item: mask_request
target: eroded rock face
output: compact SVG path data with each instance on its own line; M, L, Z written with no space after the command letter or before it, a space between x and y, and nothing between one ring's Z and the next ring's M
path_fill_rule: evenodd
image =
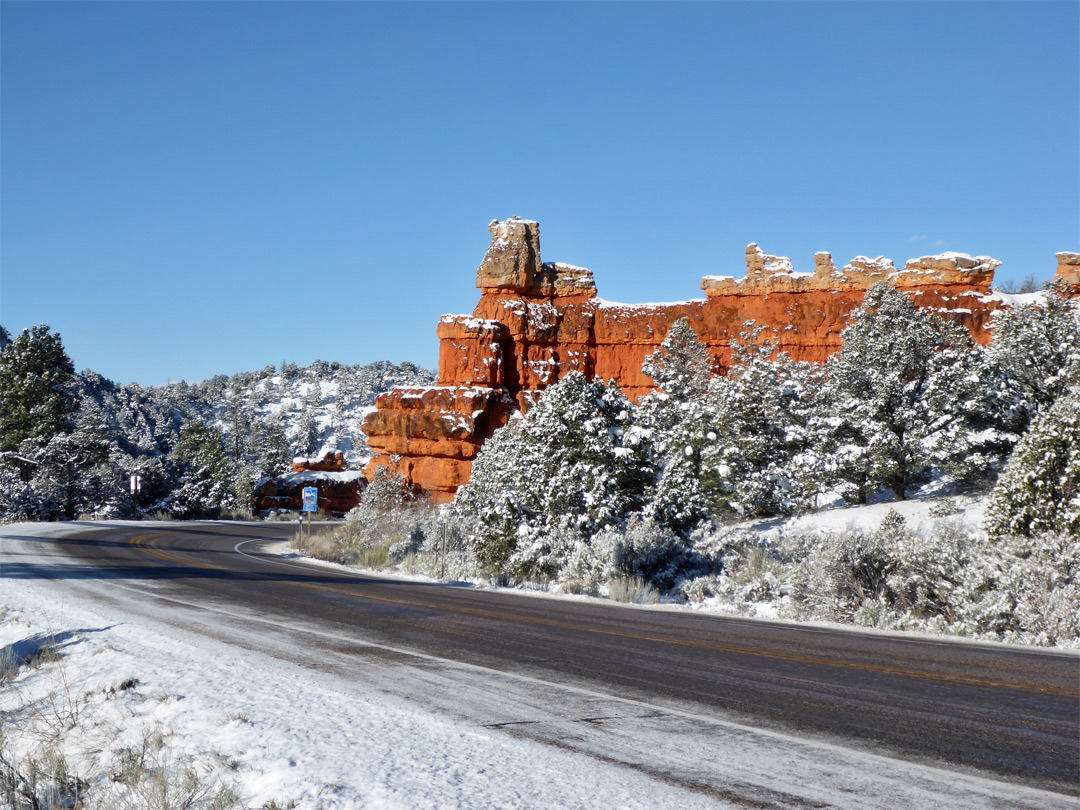
M531 296L562 298L595 296L596 290L591 271L587 269L559 263L543 263L540 258L538 222L514 217L503 222L494 219L489 225L492 241L477 271L476 285L484 295L514 293Z
M641 369L644 359L657 348L677 319L685 317L711 353L718 372L724 372L731 362L730 342L738 337L748 319L766 327L766 335L794 359L820 363L841 347L840 336L850 312L860 306L867 289L883 280L908 293L919 307L929 308L966 327L980 344L988 342L991 314L1002 305L990 288L998 262L990 257L951 253L912 259L899 269L887 258L856 257L839 269L828 252L814 254L814 272L798 273L788 258L768 255L753 243L746 249L746 278L707 276L701 282L706 298L665 305L616 305L597 298L592 273L584 268L541 262L538 223L516 218L488 226L493 239L475 276L482 295L472 315L445 315L436 327L440 343L438 387L400 388L380 395L362 427L377 458L368 467L369 478L377 465L389 465L440 501L450 500L457 488L467 482L472 462L484 441L518 409L526 409L542 389L574 371L616 382L633 401L654 388ZM1058 254L1060 275L1079 285L1080 254Z
M1080 253L1064 252L1060 252L1055 255L1058 261L1058 267L1055 275L1055 279L1060 279L1072 286L1075 291L1080 287Z
M300 457L294 458L292 464L293 472L315 471L330 472L337 472L344 471L347 465L344 453L338 450L327 451L321 458L306 458Z
M304 470L281 476L263 479L255 485L250 502L253 513L257 515L272 510L301 511L303 504L303 488L316 487L318 508L340 517L357 506L367 485L367 481L359 471L324 471Z
M988 256L973 257L966 254L950 253L911 259L899 270L885 257L870 258L857 256L841 269L837 269L830 253L820 252L814 255L815 268L812 273L797 273L788 258L764 254L756 244L750 244L746 252L747 276L739 281L729 276L705 276L700 284L707 296L744 295L760 296L770 292L805 292L817 290L830 292L853 290L864 292L875 283L886 282L904 290L962 286L989 292L995 270L1001 263Z

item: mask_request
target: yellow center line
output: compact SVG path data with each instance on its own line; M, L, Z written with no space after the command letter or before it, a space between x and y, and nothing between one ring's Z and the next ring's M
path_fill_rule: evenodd
M590 627L556 620L522 616L484 609L442 605L408 599L376 595L338 587L274 578L266 581L291 587L388 603L497 620L592 633L615 637L775 659L803 663L839 667L876 673L995 688L1004 688L1037 693L1080 698L1080 689L1042 687L1020 683L941 673L935 673L882 665L840 661L823 657L800 654L749 649L741 646L667 637L628 631ZM231 570L224 567L186 561L141 544L149 538L166 534L181 534L174 529L136 536L128 542L141 552L161 560L203 570L226 571Z

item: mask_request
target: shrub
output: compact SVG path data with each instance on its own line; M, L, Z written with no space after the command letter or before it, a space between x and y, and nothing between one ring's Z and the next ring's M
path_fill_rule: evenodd
M626 577L639 578L662 591L670 590L683 578L708 571L708 563L687 546L681 537L668 528L649 519L633 515L612 550L612 568Z
M432 506L406 483L402 477L389 471L386 467L380 467L362 496L359 505L347 514L344 524L321 537L311 548L312 555L336 562L374 568L384 567L392 558L397 562L419 551L425 540L425 529L430 521Z
M639 604L656 604L659 600L659 594L649 583L638 577L617 577L608 584L608 597L617 602Z

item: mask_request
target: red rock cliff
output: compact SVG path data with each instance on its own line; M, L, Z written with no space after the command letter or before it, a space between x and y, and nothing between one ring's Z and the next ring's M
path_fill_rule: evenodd
M622 305L599 300L590 270L541 260L538 223L517 218L489 224L492 240L475 277L482 296L472 316L443 316L437 330L440 343L438 387L394 389L380 395L362 427L376 456L368 469L369 477L376 465L389 465L443 502L468 480L472 462L484 441L518 409L525 408L536 393L574 370L617 383L633 401L652 389L651 380L640 370L645 357L656 349L676 320L685 316L723 371L730 362L730 345L750 318L768 329L772 339L795 359L820 363L838 349L847 314L860 305L868 287L884 280L909 294L920 307L930 308L967 327L978 342L988 342L990 314L1001 306L990 291L997 260L951 253L911 260L898 269L888 259L857 257L839 269L828 253L816 253L813 273L797 273L788 259L765 254L753 243L746 249L746 278L706 277L701 282L706 298L666 305ZM1059 254L1059 276L1077 270L1076 254Z

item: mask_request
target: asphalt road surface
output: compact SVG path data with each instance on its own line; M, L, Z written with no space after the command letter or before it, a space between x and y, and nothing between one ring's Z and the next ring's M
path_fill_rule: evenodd
M759 621L574 600L549 599L498 591L397 580L347 573L263 552L263 545L294 533L295 524L145 524L117 526L84 524L66 538L47 541L56 553L45 563L4 554L3 576L152 585L156 596L304 622L345 638L353 636L389 650L401 649L551 683L718 716L756 728L809 736L912 761L957 768L1075 797L1080 794L1080 657L1075 654Z

